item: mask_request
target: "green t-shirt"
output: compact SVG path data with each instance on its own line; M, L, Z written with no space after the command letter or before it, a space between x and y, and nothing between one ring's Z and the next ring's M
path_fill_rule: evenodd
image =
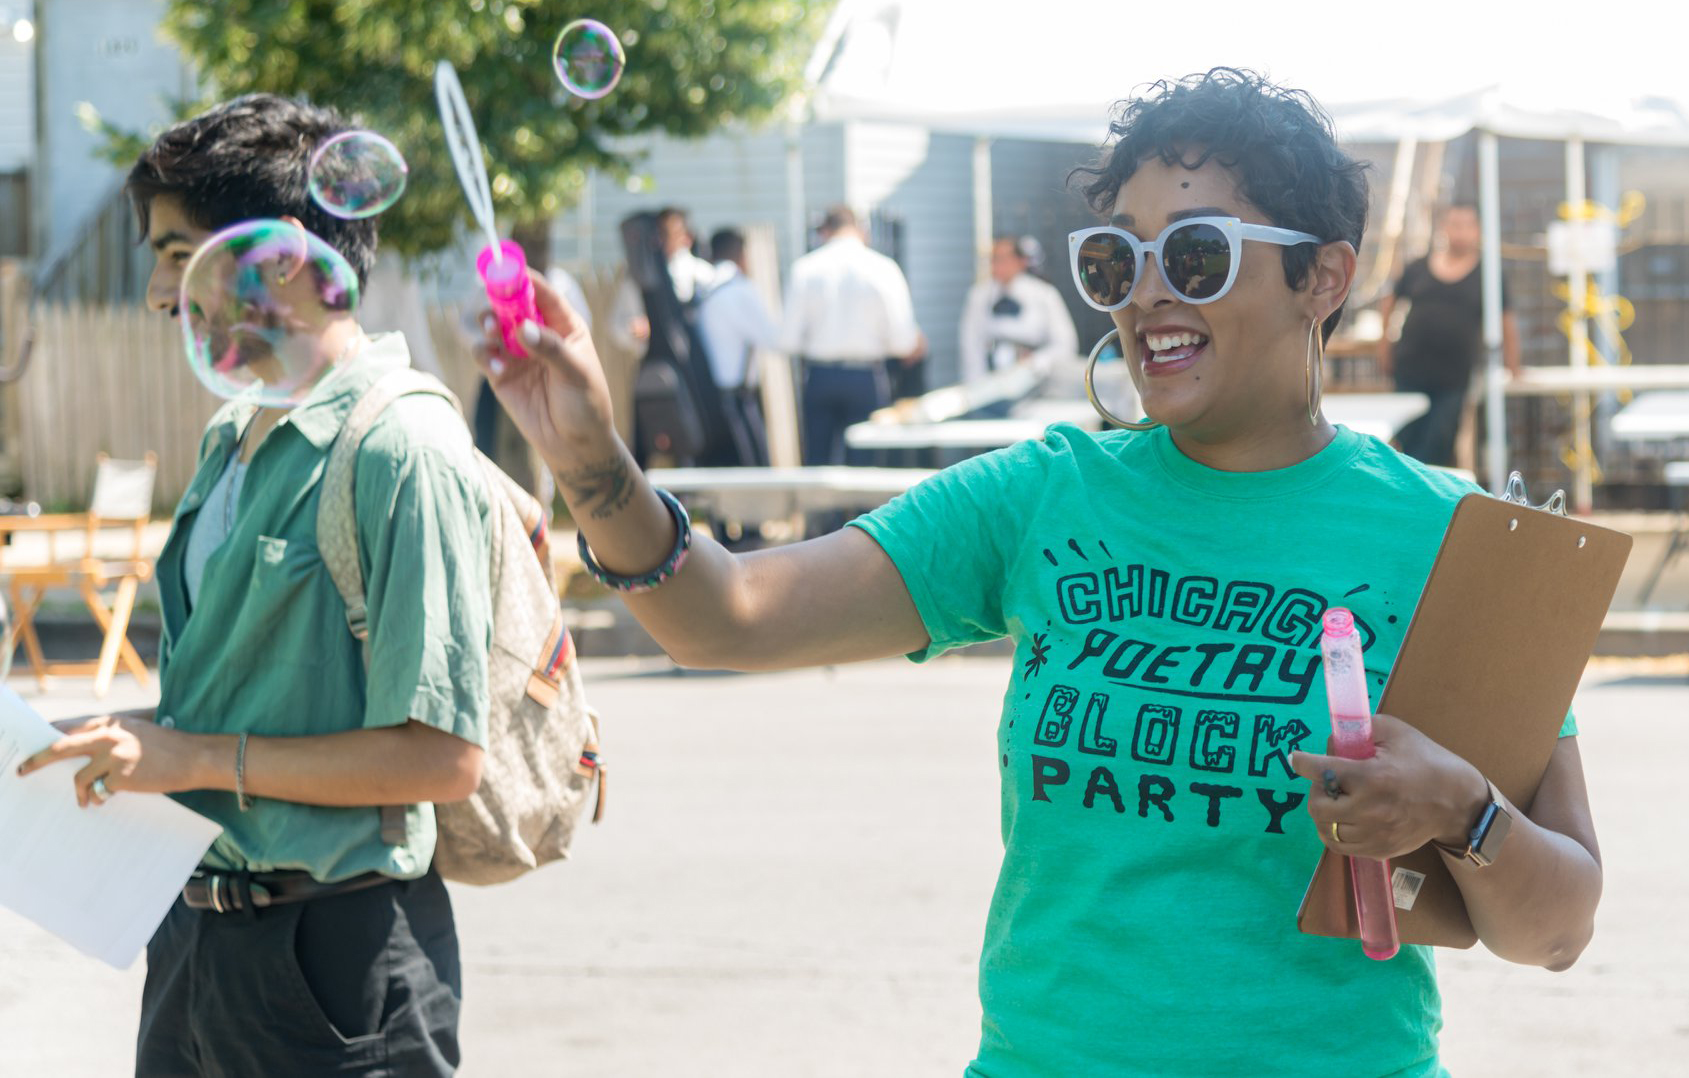
M1475 488L1342 427L1324 450L1289 469L1251 473L1216 472L1183 456L1165 430L1095 434L1056 425L1041 439L969 460L854 523L881 544L898 568L932 640L917 662L957 646L1008 635L1017 645L994 754L1001 771L1002 866L989 914L981 962L982 1042L968 1075L992 1078L1219 1075L1436 1076L1440 1003L1429 949L1407 946L1390 962L1367 960L1357 942L1300 935L1294 917L1321 847L1303 804L1309 785L1288 767L1292 750L1324 751L1330 725L1317 645L1325 609L1344 605L1356 613L1375 705L1458 498Z
M331 372L258 445L232 515L233 530L206 561L196 603L190 605L185 580L187 545L198 514L229 509L210 496L253 409L235 402L221 409L208 426L199 469L181 503L157 567L163 617L158 721L191 732L302 736L397 725L413 719L484 746L487 709L487 655L491 640L490 506L466 426L448 401L432 396L404 396L383 412L360 445L355 472L355 508L370 627L368 664L348 627L343 603L318 550L316 529L322 474L331 445L359 397L382 373L409 365L402 335L374 336L359 359ZM225 828L204 859L213 868L302 871L327 882L374 871L405 879L423 875L432 860L436 835L432 805L409 806L403 845L382 842L379 808L318 806L258 798L250 812L240 812L233 793L198 789L173 796Z

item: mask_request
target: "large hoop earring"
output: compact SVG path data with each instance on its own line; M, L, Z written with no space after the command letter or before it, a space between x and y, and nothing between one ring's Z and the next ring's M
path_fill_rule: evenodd
M1084 373L1084 386L1090 403L1106 422L1120 428L1137 431L1150 430L1160 426L1159 422L1153 420L1141 421L1127 421L1113 414L1100 400L1095 390L1094 383L1095 368L1101 354L1111 342L1118 342L1120 337L1119 330L1116 328L1111 330L1096 343L1090 353Z
M1318 318L1311 323L1308 345L1306 352L1306 366L1305 383L1307 395L1308 417L1312 425L1318 425L1320 404L1323 392L1323 374L1324 344L1323 337L1319 332L1321 324Z

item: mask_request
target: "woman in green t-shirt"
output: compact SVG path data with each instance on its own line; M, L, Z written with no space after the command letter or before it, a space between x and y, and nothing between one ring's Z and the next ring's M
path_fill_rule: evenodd
M584 322L536 280L544 323L523 329L530 360L505 353L493 331L481 359L502 401L554 470L581 532L582 556L679 663L759 671L907 654L918 661L958 645L1007 635L1017 648L993 755L1001 774L1004 857L981 956L982 1041L970 1075L1438 1075L1439 1000L1428 950L1410 946L1389 962L1368 961L1354 942L1299 935L1292 916L1321 843L1345 854L1391 858L1438 840L1484 944L1508 960L1562 970L1588 943L1602 879L1575 736L1569 720L1529 813L1499 797L1478 769L1388 715L1376 718L1376 757L1348 763L1317 754L1330 728L1317 651L1320 616L1333 605L1355 611L1374 697L1392 662L1456 500L1472 487L1325 420L1319 409L1319 360L1352 285L1368 202L1361 167L1341 152L1317 104L1246 73L1222 69L1156 87L1124 106L1084 191L1107 224L1075 233L1070 246L1074 282L1088 303L1111 313L1148 420L1098 435L1070 426L948 470L844 530L809 542L739 556L692 534L677 501L649 485L614 432L607 386Z

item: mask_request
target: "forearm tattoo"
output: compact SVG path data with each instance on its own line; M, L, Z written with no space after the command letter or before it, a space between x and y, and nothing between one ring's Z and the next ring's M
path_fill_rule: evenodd
M589 511L592 519L605 519L624 509L632 499L635 487L625 455L618 454L601 462L572 471L558 474L558 478L568 491L568 501Z

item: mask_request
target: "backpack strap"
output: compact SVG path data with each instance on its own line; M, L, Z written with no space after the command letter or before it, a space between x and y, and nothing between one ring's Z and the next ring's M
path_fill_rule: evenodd
M369 660L368 619L355 512L355 465L361 443L383 411L399 397L416 393L427 393L443 397L461 410L453 393L435 378L406 367L381 376L358 400L332 445L323 478L317 522L318 550L345 604L348 629L361 643L366 668ZM406 805L380 806L380 837L385 844L399 846L406 842Z
M318 548L332 579L345 604L348 626L354 637L366 644L366 663L368 631L366 597L359 550L354 498L356 457L362 441L385 409L401 396L424 393L440 396L458 406L455 396L435 378L406 367L381 376L357 401L332 445L323 478L317 521Z

